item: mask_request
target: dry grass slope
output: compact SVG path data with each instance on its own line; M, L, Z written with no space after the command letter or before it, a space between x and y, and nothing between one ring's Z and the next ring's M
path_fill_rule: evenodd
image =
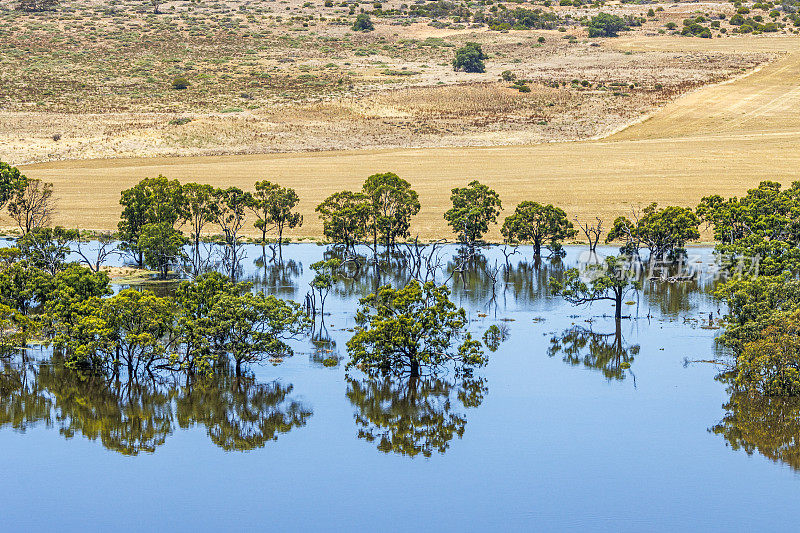
M117 221L119 192L144 177L162 174L184 180L250 188L255 180L269 179L297 189L306 223L294 236L320 236L321 228L313 208L332 191L358 187L368 174L392 170L409 180L420 193L423 208L412 229L426 239L450 234L441 216L448 206L450 189L475 177L499 190L508 213L520 201L528 199L557 204L581 218L599 216L607 220L654 200L661 204L694 205L705 194L738 195L765 178L787 182L800 178L800 109L797 105L798 91L792 80L800 66L800 40L787 38L751 39L759 47L787 54L756 73L722 85L709 87L685 96L642 123L621 132L608 140L507 147L414 149L238 156L79 161L39 164L23 168L28 175L54 182L60 198L59 223L87 228L113 229ZM706 40L694 40L688 46L721 46ZM744 41L733 39L729 47L744 46ZM619 46L637 47L639 43L622 41Z

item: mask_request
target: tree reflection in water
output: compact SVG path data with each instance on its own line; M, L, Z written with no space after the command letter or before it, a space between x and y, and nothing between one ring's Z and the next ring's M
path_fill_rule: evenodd
M206 427L207 433L213 443L227 451L245 451L262 447L271 440L277 440L279 434L287 433L295 427L304 426L313 412L299 402L288 398L294 387L275 381L268 383L258 383L251 377L236 378L234 374L227 372L217 374L198 383L182 388L176 402L176 419L181 428L188 428L198 424Z
M91 440L98 440L108 449L127 455L152 452L165 443L176 427L187 428L197 425L205 426L211 441L227 451L251 450L259 447L296 427L304 426L312 413L310 409L289 397L294 387L277 382L260 383L251 377L236 378L229 368L222 368L213 376L182 386L171 380L148 379L127 381L116 378L96 375L86 376L65 367L57 355L51 362L35 364L0 363L0 429L7 425L20 432L39 423L58 427L61 434L68 439L80 434Z
M721 436L735 450L744 450L749 456L756 452L773 461L789 465L792 469L800 471L800 398L790 398L768 397L742 392L734 392L727 403L723 406L727 412L723 419L708 431Z
M564 362L573 365L580 365L601 371L608 380L622 380L630 370L630 366L640 349L639 345L626 346L621 332L621 321L615 321L615 331L611 333L597 333L589 329L579 326L574 326L566 330L559 336L553 336L547 355L551 357L561 354Z
M434 452L444 454L455 436L462 437L467 423L465 409L479 406L488 391L484 378L462 377L457 378L425 377L398 380L388 377L358 380L348 377L347 398L356 409L354 416L358 429L358 437L369 442L377 442L377 448L384 453L395 453L413 457L419 454L429 458Z

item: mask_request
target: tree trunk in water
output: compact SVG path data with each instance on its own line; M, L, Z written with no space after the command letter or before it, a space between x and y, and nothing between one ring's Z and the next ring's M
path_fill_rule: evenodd
M622 290L617 290L619 291L615 291L615 318L618 322L621 318L622 300L622 294L623 296Z
M413 358L411 360L411 378L415 378L419 377L419 363L417 359Z

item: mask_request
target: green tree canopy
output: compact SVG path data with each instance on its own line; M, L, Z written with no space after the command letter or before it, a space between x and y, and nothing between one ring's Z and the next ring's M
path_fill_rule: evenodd
M303 219L301 214L293 211L294 207L298 204L299 198L294 189L283 187L265 180L255 183L255 191L251 208L256 215L255 227L261 231L261 240L262 244L266 242L266 236L270 229L275 228L278 238L278 246L282 244L282 237L285 229L290 229L301 226Z
M453 207L444 214L444 218L453 229L461 242L472 246L487 232L490 223L495 223L502 207L500 197L495 191L475 180L466 187L452 189L451 199Z
M550 277L550 287L553 293L561 296L569 302L575 305L589 304L599 301L610 301L614 304L615 312L615 317L618 321L622 316L623 297L630 291L638 291L641 287L641 283L635 279L634 274L625 258L612 256L606 258L605 263L588 265L583 273L575 267L564 272L561 279Z
M375 174L367 178L363 186L363 192L368 198L371 203L371 223L375 244L380 240L385 246L393 247L398 238L407 238L410 234L411 217L417 214L421 208L417 192L412 189L409 183L390 172L391 173Z
M374 30L374 25L367 13L360 13L356 18L352 26L353 31L369 32Z
M588 31L589 37L617 37L619 32L628 29L625 19L616 15L601 12L591 18L588 24Z
M12 167L7 163L0 161L0 210L18 193L24 189L26 185L27 179L16 167Z
M438 287L431 283L423 285L416 281L412 281L399 290L386 285L359 301L361 306L356 316L357 327L354 334L347 344L350 360L348 367L357 366L367 371L381 371L416 377L424 370L435 372L452 363L460 370L468 371L471 367L485 365L486 359L479 342L473 340L467 332L467 323L465 311L455 306L449 299L449 290L445 287Z
M132 188L122 191L120 202L123 208L118 226L121 242L121 248L133 254L138 266L144 266L144 251L140 246L140 240L144 227L149 224L162 224L174 228L175 224L181 219L185 211L185 202L183 196L183 188L178 180L170 180L160 175L156 178L145 178Z
M340 243L351 249L355 244L364 239L368 231L369 222L371 215L371 206L366 195L349 191L336 192L315 208L323 222L323 232L326 238L336 243Z
M559 248L562 241L575 236L577 233L572 224L567 218L566 213L561 209L552 205L542 205L536 202L524 201L517 206L514 213L506 218L501 230L504 237L508 242L528 242L533 244L535 257L541 256L541 246L544 244L555 250Z
M469 73L481 73L485 72L485 65L484 61L488 56L483 52L480 43L468 42L465 45L457 50L453 62L454 71L461 71Z
M648 247L650 255L650 260L662 260L682 252L686 243L700 238L699 229L700 219L691 209L673 206L658 209L656 203L652 203L642 211L641 216L637 217L633 221L625 217L619 217L615 220L611 229L606 237L606 242L623 241L622 253L638 254L641 246Z

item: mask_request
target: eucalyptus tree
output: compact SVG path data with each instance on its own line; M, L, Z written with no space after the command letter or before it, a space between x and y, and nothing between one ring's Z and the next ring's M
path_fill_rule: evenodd
M214 189L211 217L213 221L222 232L227 250L224 265L230 277L235 280L240 266L240 259L241 233L246 220L246 212L253 204L252 194L237 187L231 187L224 189Z
M183 234L168 222L146 224L143 228L138 243L138 248L144 253L144 263L151 269L157 271L160 279L166 279L171 265L175 264L178 260L185 257L183 249L185 242Z
M474 340L467 331L468 322L464 310L455 306L449 299L449 290L429 282L423 285L413 280L401 289L395 289L387 285L360 300L360 308L356 316L356 326L354 334L346 345L350 358L347 367L357 366L367 371L379 371L418 378L423 370L433 372L441 370L450 365L455 366L457 371L469 372L472 367L485 365L487 360L479 342Z
M79 238L78 230L70 230L58 226L54 228L46 227L36 227L18 239L17 246L28 263L53 275L64 268L67 256L71 251L71 243Z
M609 301L613 303L615 311L615 319L620 320L622 316L623 299L626 294L638 291L641 287L641 283L635 278L635 272L628 268L631 264L623 257L610 256L601 264L589 264L583 272L576 268L566 270L561 278L550 277L550 290L556 295L560 295L567 301L575 305L590 305L595 302L602 301Z
M68 357L66 364L71 368L97 372L118 371L118 364L125 364L129 378L133 379L142 374L148 374L160 367L168 365L170 348L168 339L174 328L174 305L171 299L159 297L147 290L126 289L109 298L90 298L82 302L73 322L58 324L62 333L58 340ZM77 310L79 306L74 306L73 310Z
M542 244L554 250L559 250L562 241L575 236L577 232L563 210L550 204L544 205L530 201L523 201L515 209L514 213L506 218L502 227L501 232L508 243L531 243L534 248L534 257L540 257Z
M444 218L458 236L459 241L472 248L475 244L488 231L489 225L495 223L502 207L500 197L495 191L475 180L466 187L452 189L451 199L453 207L444 214Z
M0 161L0 211L4 208L8 201L14 198L18 192L25 189L27 182L27 178L20 172L18 168L12 166L7 163Z
M302 226L303 219L302 214L292 211L299 201L299 197L294 189L283 187L265 180L256 182L251 209L256 216L255 227L261 231L261 242L263 246L266 242L266 235L273 227L277 233L279 250L282 243L283 234L286 229L291 229Z
M371 214L371 206L369 200L365 194L348 191L343 191L332 194L315 208L323 222L323 232L326 238L333 242L342 244L347 248L352 248L367 235Z
M52 276L40 269L30 265L25 261L17 261L0 270L0 302L27 316L37 304L42 302L43 296L47 294L51 286Z
M411 188L409 182L400 178L395 174L390 172L381 174L375 174L367 178L363 186L362 192L367 196L371 205L371 218L370 223L373 235L373 242L376 247L379 241L387 247L394 247L398 238L407 238L410 234L410 228L411 218L419 212L421 206L418 197L418 193Z
M130 189L122 191L120 202L123 208L118 226L122 249L131 253L138 266L144 266L144 250L141 246L140 240L145 226L149 224L162 224L174 228L181 217L181 211L183 188L178 180L170 180L160 175L156 178L146 178ZM153 234L156 229L151 229L149 233Z
M324 317L324 305L328 294L335 284L337 277L337 271L342 263L340 259L335 258L316 262L311 265L311 269L315 271L315 276L310 283L312 290L318 292L320 303L320 315ZM316 314L316 302L312 313Z
M212 372L219 361L215 348L224 342L224 332L218 332L213 324L211 311L220 296L225 295L240 296L251 289L251 284L246 282L236 283L219 272L211 271L198 276L192 281L183 281L175 291L176 310L176 332L179 340L172 363L178 368L190 374L208 374Z
M689 208L673 206L658 209L656 203L652 203L639 213L634 214L633 220L623 217L618 217L614 222L611 229L606 237L606 242L623 241L624 243L621 249L623 253L638 255L640 246L648 247L650 260L663 260L682 252L686 243L700 238L699 230L700 218Z
M286 341L299 335L309 326L306 317L299 305L293 302L281 300L271 295L267 296L262 293L253 293L249 291L240 294L221 293L217 298L209 313L210 325L209 334L216 340L215 349L220 356L229 356L235 366L236 376L241 375L242 364L258 362L268 358L278 359L292 355L293 351Z
M213 222L213 211L212 204L214 200L214 188L206 184L188 183L183 185L182 200L180 207L180 218L189 225L189 239L192 249L191 261L192 265L192 275L198 276L202 268L201 252L200 248L203 232L207 224Z
M6 207L10 215L16 222L20 230L25 234L35 229L49 225L55 210L54 199L52 198L53 190L53 183L45 183L37 179L24 179L14 191Z

